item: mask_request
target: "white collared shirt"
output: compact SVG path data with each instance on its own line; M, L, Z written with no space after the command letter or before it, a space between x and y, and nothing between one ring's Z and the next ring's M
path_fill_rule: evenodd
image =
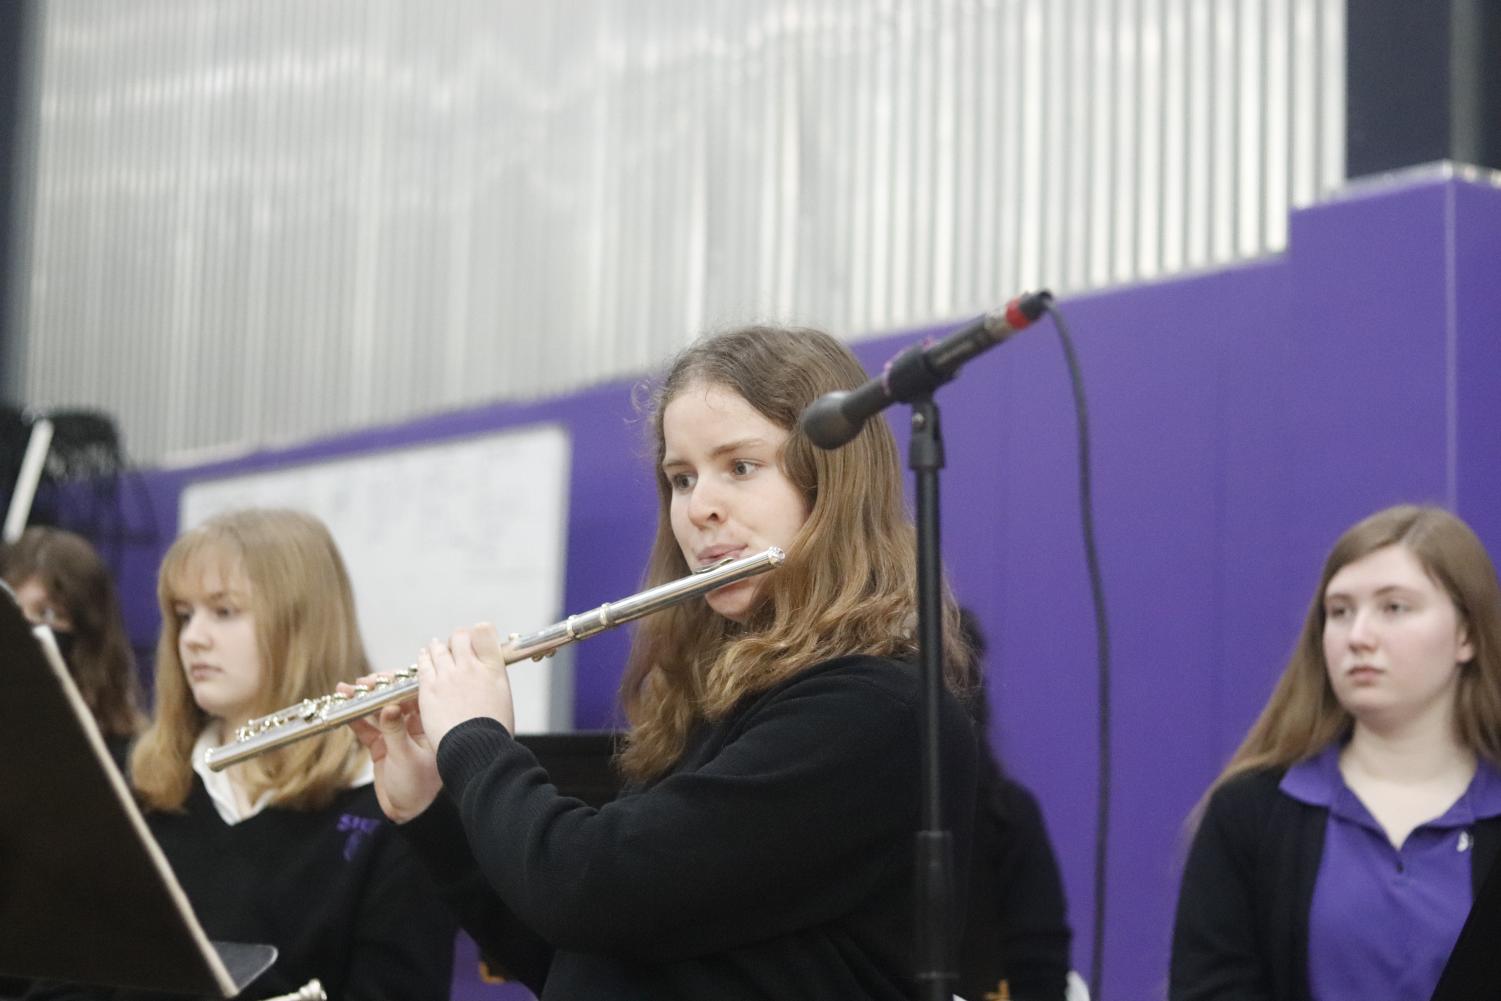
M228 825L234 825L255 816L269 805L271 794L270 790L261 793L243 814L238 805L231 780L226 772L214 772L206 765L206 751L219 746L220 723L215 719L200 733L192 752L191 759L194 770L201 779L209 796L222 820ZM349 784L349 789L372 783L374 779L373 765L367 756L361 769Z

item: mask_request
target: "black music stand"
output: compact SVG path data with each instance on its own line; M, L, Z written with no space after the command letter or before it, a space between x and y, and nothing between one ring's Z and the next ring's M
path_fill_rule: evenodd
M231 998L274 963L277 950L268 945L210 942L135 804L45 626L32 631L6 587L0 590L0 855L0 974L214 998Z
M564 795L575 797L590 806L598 808L615 799L622 785L622 777L612 763L618 737L614 731L578 731L580 732L518 735L515 740L531 751L546 772L550 782Z

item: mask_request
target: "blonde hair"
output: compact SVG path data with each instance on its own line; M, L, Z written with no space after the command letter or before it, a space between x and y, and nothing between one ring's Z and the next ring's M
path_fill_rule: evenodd
M206 574L215 569L226 584L244 583L263 670L263 686L252 712L260 716L312 696L330 693L337 683L368 673L368 662L360 635L349 577L331 535L321 522L305 513L261 508L223 514L180 536L167 553L159 573L158 596L163 622L156 655L156 714L131 756L132 781L143 804L158 810L180 810L192 786L191 750L210 717L193 701L179 653L179 624L173 605L196 595ZM251 800L268 791L275 806L312 810L327 805L339 791L348 786L367 759L351 732L343 727L236 765Z
M1455 696L1456 735L1464 746L1493 764L1501 765L1501 590L1494 567L1481 541L1463 521L1446 510L1431 506L1401 505L1376 512L1343 533L1329 554L1293 652L1266 706L1210 792L1240 773L1266 767L1284 767L1308 759L1351 731L1354 720L1334 696L1322 647L1325 622L1324 596L1331 579L1344 567L1388 546L1401 545L1414 555L1430 578L1448 594L1473 646L1473 658L1463 666Z
M713 385L733 392L789 435L778 459L784 473L804 497L809 515L789 547L787 564L761 580L758 602L745 624L732 623L713 612L704 601L688 602L645 619L636 635L622 686L622 701L632 727L619 763L629 777L646 780L667 770L682 753L689 731L698 720L722 718L745 696L765 690L814 665L840 655L859 654L907 658L917 653L915 539L902 496L900 468L894 437L883 419L870 420L851 443L833 452L814 448L797 425L801 412L821 394L860 385L866 375L848 349L833 337L815 330L752 326L701 339L678 356L654 393L650 422L659 498L659 519L646 580L652 586L689 573L670 523L671 486L660 466L665 453L662 419L665 406L690 386ZM958 627L957 606L944 588L945 673L950 689L967 693L972 659Z

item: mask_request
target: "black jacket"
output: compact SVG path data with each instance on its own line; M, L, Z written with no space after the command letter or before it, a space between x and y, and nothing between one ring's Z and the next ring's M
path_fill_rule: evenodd
M381 812L371 785L344 790L325 809L308 811L270 807L232 826L222 820L197 775L183 813L149 812L145 819L211 940L273 944L279 951L277 962L238 996L249 1000L293 993L311 979L319 978L330 997L346 1001L434 1001L449 997L455 927L425 871ZM161 995L42 984L28 998L133 1000Z
M1038 804L1028 789L1004 775L991 758L982 751L971 864L968 876L968 911L960 946L956 994L973 1001L999 993L999 981L1005 980L1009 996L1017 1001L1064 1001L1070 964L1071 929L1067 921L1065 897L1059 867Z
M492 720L469 720L446 735L437 752L446 793L431 809L402 828L434 872L462 923L492 960L547 999L737 999L893 1001L913 997L913 836L919 825L918 672L910 665L867 656L828 661L743 702L728 718L701 727L672 773L597 810L558 794L530 752ZM975 778L975 741L969 718L955 699L946 696L941 711L945 809L962 873L967 857Z
M1290 798L1278 789L1286 769L1262 769L1235 777L1213 793L1192 845L1183 876L1173 934L1170 991L1170 1001L1311 1001L1307 974L1309 911L1324 844L1328 810ZM1501 851L1501 817L1477 822L1471 855L1472 884L1477 890Z

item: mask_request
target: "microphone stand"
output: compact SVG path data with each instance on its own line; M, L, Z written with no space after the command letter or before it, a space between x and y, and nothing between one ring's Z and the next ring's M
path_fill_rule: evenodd
M912 405L909 465L916 475L918 630L920 671L921 829L916 834L914 896L916 980L930 1001L950 1001L955 974L954 929L951 920L954 884L952 835L943 825L939 713L943 694L942 590L939 533L939 473L945 462L935 390L953 379L964 362L999 344L1032 323L1046 310L1052 294L1041 291L1016 297L1002 309L988 313L937 342L925 342L900 352L879 376L854 389L824 394L804 411L799 423L812 442L820 448L835 449L852 440L866 420L897 401Z
M917 934L917 980L924 996L934 1001L951 1001L954 977L953 934L950 920L953 897L953 843L942 813L939 711L943 688L942 602L940 544L939 473L945 463L938 408L930 391L913 397L908 467L916 474L917 583L920 678L920 716L922 827L915 836L915 926Z

